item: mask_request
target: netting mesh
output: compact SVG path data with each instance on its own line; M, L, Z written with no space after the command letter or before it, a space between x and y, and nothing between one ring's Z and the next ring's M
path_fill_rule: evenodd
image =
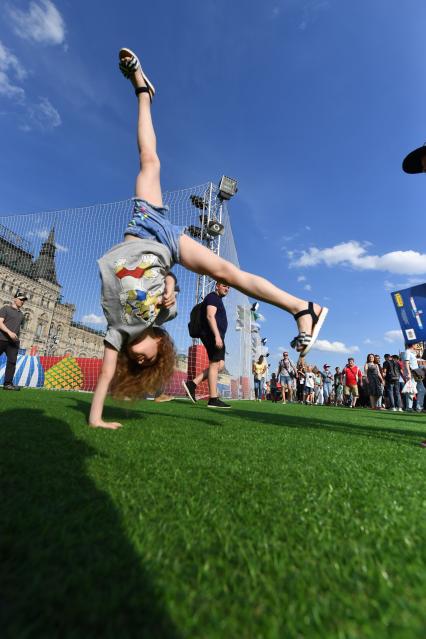
M14 382L21 385L71 389L94 390L103 353L103 341L106 325L100 304L100 282L96 260L112 246L122 240L123 233L132 211L132 199L121 202L62 210L0 217L0 306L9 305L16 290L24 291L29 298L23 308L25 319L21 332L20 350ZM170 218L173 224L191 226L193 237L238 266L238 259L226 203L219 199L216 187L209 183L192 188L165 193L164 202L170 206ZM191 307L213 288L212 282L176 265L173 270L179 281L178 317L165 326L174 340L178 354L176 369L172 380L167 389L160 389L178 396L183 394L182 381L189 375L193 377L203 363L203 347L189 337L187 326ZM250 392L251 338L249 326L236 331L237 306L249 307L246 296L232 289L225 301L229 324L226 340L226 369L219 377L219 390L224 397L248 397ZM208 224L216 220L224 226L224 235L210 235L207 231ZM0 357L0 384L4 376L5 356Z

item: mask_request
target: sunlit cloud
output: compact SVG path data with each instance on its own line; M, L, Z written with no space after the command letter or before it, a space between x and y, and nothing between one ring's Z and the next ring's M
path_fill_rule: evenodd
M346 346L343 342L337 341L330 342L329 340L317 340L312 348L314 350L326 352L338 353L343 354L348 354L352 353L359 352L359 347L355 345L353 346Z
M323 264L329 267L340 266L350 266L358 270L370 270L385 271L405 275L426 273L426 255L413 250L398 250L381 255L368 255L366 246L356 241L349 241L324 249L313 247L303 251L296 256L295 252L289 252L290 266L299 268L315 266Z
M13 29L16 35L26 40L41 44L50 45L59 45L65 43L65 34L66 32L64 19L59 11L51 0L39 0L30 3L27 11L21 10L9 5L7 11L13 26Z

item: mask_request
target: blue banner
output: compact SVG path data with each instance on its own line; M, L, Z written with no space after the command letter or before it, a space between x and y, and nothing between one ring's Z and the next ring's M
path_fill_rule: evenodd
M394 304L405 342L411 344L426 341L426 283L391 293Z

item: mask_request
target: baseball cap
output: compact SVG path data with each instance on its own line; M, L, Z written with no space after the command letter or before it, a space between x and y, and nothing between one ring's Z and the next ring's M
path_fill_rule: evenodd
M328 368L331 366L327 364L324 364L323 368L326 369L324 368Z
M22 301L27 301L28 299L28 298L25 293L19 291L15 294L14 298L16 299L20 299Z

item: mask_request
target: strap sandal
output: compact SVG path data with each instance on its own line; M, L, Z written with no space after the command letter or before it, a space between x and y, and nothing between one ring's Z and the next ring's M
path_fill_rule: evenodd
M135 87L135 94L138 95L141 93L149 93L151 103L155 94L155 89L153 85L145 74L142 68L139 60L136 54L131 50L127 48L121 48L119 52L119 68L121 72L126 79L130 79L139 68L147 87Z
M308 303L308 308L301 311L293 315L294 319L296 320L305 315L310 315L312 319L312 333L311 335L302 330L291 342L291 347L295 349L299 352L299 357L303 358L311 349L315 343L328 313L328 308L322 307L318 315L314 310L314 304L310 300Z

